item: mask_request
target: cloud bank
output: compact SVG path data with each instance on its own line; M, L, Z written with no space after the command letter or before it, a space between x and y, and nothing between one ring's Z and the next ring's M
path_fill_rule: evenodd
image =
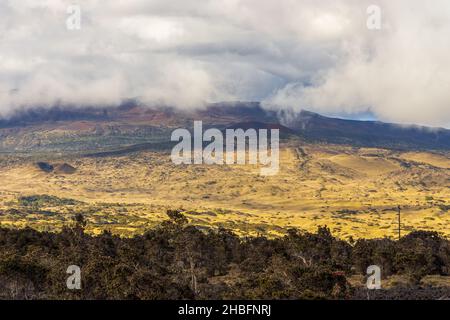
M168 105L184 108L201 107L204 103L228 100L262 100L267 108L283 108L295 111L306 109L331 115L371 113L383 121L450 127L450 3L445 0L434 0L431 4L421 0L374 1L356 0L226 0L222 1L108 0L77 0L81 10L81 30L67 30L68 6L77 2L62 0L0 0L0 116L7 116L15 110L37 106L69 105L73 106L84 105L98 106L115 105L128 98L137 98L147 105ZM366 25L369 5L378 5L381 9L381 30L369 30Z

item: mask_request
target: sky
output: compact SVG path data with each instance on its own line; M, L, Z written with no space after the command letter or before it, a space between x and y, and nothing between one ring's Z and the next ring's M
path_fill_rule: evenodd
M322 114L357 118L365 114L381 121L432 126L450 127L450 2L446 0L423 1L415 0L225 0L221 1L195 0L0 0L0 116L6 117L18 110L39 106L50 107L57 105L78 106L115 106L125 99L134 98L149 106L173 106L179 108L199 108L210 102L229 101L261 101L267 109L311 110ZM76 27L77 16L71 5L78 5L81 13L80 28Z

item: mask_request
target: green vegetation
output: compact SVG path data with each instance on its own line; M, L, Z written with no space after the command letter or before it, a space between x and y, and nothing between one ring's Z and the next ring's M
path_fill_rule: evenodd
M442 293L444 289L420 288L420 280L427 275L448 275L450 270L450 241L442 238L436 232L416 231L398 241L386 239L372 240L358 240L350 243L334 238L327 227L319 227L317 233L301 232L292 228L283 238L271 239L256 237L241 238L223 228L217 230L193 227L179 211L167 211L169 219L156 227L132 238L121 238L106 231L97 237L84 233L86 222L83 216L78 213L71 226L67 226L59 233L39 232L29 228L20 230L0 228L0 298L7 299L342 299L365 298L366 290L350 284L349 279L356 276L363 278L369 265L375 264L381 266L383 278L391 276L405 276L408 280L408 290L403 286L371 293L379 298L402 297L414 298L416 293L429 298ZM82 271L82 289L73 291L66 288L66 270L69 265L79 265Z
M59 198L55 196L47 195L33 195L31 196L27 196L19 197L18 200L19 205L27 207L43 207L47 206L52 207L68 205L76 205L81 203L81 202L73 199Z

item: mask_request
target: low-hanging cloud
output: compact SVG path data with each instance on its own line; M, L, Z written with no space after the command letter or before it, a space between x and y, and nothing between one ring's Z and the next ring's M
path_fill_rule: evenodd
M16 110L35 106L76 105L102 106L115 105L128 98L136 98L148 105L168 105L183 108L200 107L206 103L227 100L262 100L266 107L296 111L306 109L332 115L372 112L379 120L450 127L450 3L445 0L436 0L429 4L420 0L375 1L357 0L250 0L198 1L130 0L124 1L78 0L82 15L81 30L66 29L67 7L75 3L71 0L19 1L0 1L0 116L7 116ZM381 7L381 30L370 30L366 27L367 9L371 4Z

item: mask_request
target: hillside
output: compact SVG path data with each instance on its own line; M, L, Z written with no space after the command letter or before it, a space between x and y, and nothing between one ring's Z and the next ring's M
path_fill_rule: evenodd
M336 119L305 111L289 116L285 113L264 110L259 103L228 103L212 104L203 109L192 111L183 111L167 108L148 108L129 102L119 107L99 109L91 108L70 108L37 109L18 113L8 119L0 120L0 152L82 152L115 151L119 148L140 145L139 150L146 144L158 144L157 150L163 148L163 144L170 143L170 132L177 127L191 127L194 120L202 120L205 126L216 127L220 129L241 127L272 128L277 127L282 129L282 138L298 137L310 143L327 143L349 145L360 147L372 147L414 150L450 150L450 130L412 126L407 127L379 122ZM151 145L147 148L152 149Z
M417 229L438 231L450 237L449 222L450 153L406 152L372 148L356 148L348 146L307 144L300 141L290 140L281 144L280 173L271 177L260 177L258 165L221 166L217 165L173 165L167 151L135 150L131 152L98 154L89 156L68 155L0 156L0 223L4 226L16 227L31 226L40 230L58 230L71 219L74 213L83 213L89 222L89 233L100 233L105 229L123 235L141 234L147 228L161 221L166 209L182 209L193 224L199 226L227 227L242 235L254 235L261 233L272 236L283 235L291 227L314 231L318 225L328 225L335 235L345 239L354 238L396 237L397 205L401 205L403 212L402 228L404 233ZM36 206L22 206L19 197L48 195L78 201L76 206L43 202Z
M450 150L450 131L442 128L433 128L414 126L404 126L374 121L366 121L346 120L326 117L307 111L303 111L289 122L288 126L296 130L302 136L312 141L320 141L329 143L348 144L363 147L377 147L401 149L444 150Z
M346 239L359 238L396 237L397 205L402 207L403 214L402 229L404 233L419 229L438 231L450 237L449 222L450 154L447 141L448 130L430 131L426 129L404 128L388 124L334 119L303 111L289 122L277 120L287 118L262 109L259 103L213 104L206 109L189 112L180 112L170 109L148 109L131 104L108 110L82 109L66 112L60 109L46 110L38 117L32 113L27 116L13 118L2 124L0 143L0 224L14 228L28 226L41 230L60 230L75 213L83 213L89 222L88 232L97 234L105 230L127 236L139 234L162 220L166 209L181 209L193 225L200 227L227 227L241 235L265 234L272 237L283 235L292 227L313 231L320 225L328 225L336 236ZM192 126L194 120L204 120L204 127L215 126L223 130L230 128L277 128L281 131L280 172L273 177L261 177L258 165L194 165L174 165L170 159L170 133L175 128ZM37 201L33 206L24 206L21 197L35 197L45 199L49 196L63 200L54 202Z

